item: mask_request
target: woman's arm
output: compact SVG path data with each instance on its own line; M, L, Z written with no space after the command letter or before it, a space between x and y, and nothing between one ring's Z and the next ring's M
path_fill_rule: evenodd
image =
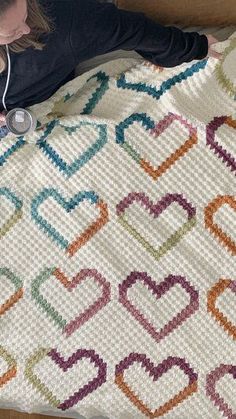
M208 40L205 35L201 35L196 32L185 33L181 30L175 27L166 27L154 22L142 13L131 12L118 9L114 4L106 3L100 3L95 0L74 0L73 9L73 19L71 33L71 43L74 54L78 64L81 56L85 55L85 48L87 53L86 59L120 49L127 50L135 50L144 58L150 61L154 64L166 67L173 67L184 62L189 62L195 59L202 59L206 57L208 53Z

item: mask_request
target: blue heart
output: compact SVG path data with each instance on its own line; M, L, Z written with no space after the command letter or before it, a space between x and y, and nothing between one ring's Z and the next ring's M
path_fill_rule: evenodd
M59 169L68 179L76 172L80 169L92 158L103 148L107 141L107 129L106 125L87 122L82 122L77 125L71 127L67 127L61 124L59 120L54 120L46 125L46 129L44 133L37 142L37 145L46 155ZM98 137L94 143L80 156L74 160L71 164L66 163L60 156L53 148L52 146L47 143L47 138L52 132L56 126L61 126L70 135L78 130L82 126L91 126L95 127L98 132Z

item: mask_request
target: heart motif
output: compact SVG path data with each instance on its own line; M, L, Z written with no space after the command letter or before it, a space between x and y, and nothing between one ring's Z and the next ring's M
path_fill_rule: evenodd
M230 289L235 295L236 293L236 281L234 281L227 279L221 279L208 291L207 298L207 309L208 311L224 329L235 341L236 339L236 325L233 325L231 321L216 307L216 302L220 295L224 293L226 289Z
M2 315L14 306L23 296L23 283L20 278L19 278L7 268L5 266L4 268L0 268L0 276L4 276L8 278L13 285L14 285L16 289L15 293L11 295L9 299L3 303L0 307L0 315Z
M235 380L236 378L236 366L230 365L221 364L221 365L207 375L206 382L206 392L207 396L211 399L215 406L217 406L220 412L222 412L225 417L229 419L235 419L236 417L236 412L234 413L231 408L224 400L216 390L216 383L227 374L231 374Z
M105 93L109 88L109 81L110 77L104 72L100 71L88 79L87 82L94 78L96 78L100 83L100 85L92 95L88 102L85 106L81 114L83 115L87 115L92 113L92 112L100 101Z
M10 380L16 376L17 372L17 364L14 358L4 349L2 345L0 345L0 357L2 357L7 364L8 365L8 369L0 378L0 388L7 384Z
M33 298L36 302L43 310L47 315L62 331L67 337L71 335L100 311L104 307L110 302L110 284L106 281L104 277L95 270L89 269L82 269L71 281L57 268L50 268L45 270L33 281L31 293ZM69 292L73 291L78 285L87 280L91 280L101 287L102 291L102 295L85 310L74 319L69 322L67 322L49 302L40 293L40 288L42 284L49 279L52 274L66 289Z
M158 100L174 86L181 83L191 77L196 73L197 73L201 70L204 70L207 64L207 60L206 59L197 62L185 70L174 76L164 81L161 85L159 89L145 83L132 83L127 81L124 73L118 78L117 83L117 87L122 89L126 89L135 91L139 93L142 92L147 94L157 100Z
M106 382L106 375L107 367L105 362L96 354L94 350L79 349L66 360L54 349L40 348L26 361L25 375L30 383L52 406L62 410L66 410L72 407ZM66 372L79 361L87 358L98 370L97 376L96 376L72 395L62 402L58 399L38 377L33 371L36 365L46 357L50 357L60 369Z
M0 156L0 167L4 165L10 156L12 155L18 150L26 144L24 137L19 137L15 140L17 141L10 147L1 155ZM0 145L1 144L6 141L10 141L8 139L8 137L5 141L5 139L0 141Z
M180 276L169 275L164 281L158 284L149 277L146 272L132 272L123 283L119 285L119 302L125 307L153 338L157 342L164 338L191 316L199 307L199 298L198 293L190 284L186 279ZM190 295L190 303L175 316L158 332L155 327L140 311L134 304L132 304L128 297L128 292L138 281L142 282L155 297L157 301L173 287L178 284Z
M0 229L0 238L4 237L15 224L22 218L23 214L22 208L23 204L23 202L17 197L15 195L9 188L3 187L4 188L0 188L0 196L5 196L15 207L15 211L3 225Z
M132 353L116 366L115 382L120 389L140 411L150 418L160 417L169 411L174 408L192 394L197 391L197 384L198 376L184 359L176 357L169 357L156 366L147 358L145 354ZM139 398L125 381L124 376L124 372L131 367L135 363L139 363L145 370L153 380L155 382L174 366L178 366L189 378L189 383L185 388L164 404L153 411Z
M205 227L209 229L210 231L227 249L230 252L235 256L236 254L236 245L235 241L224 232L213 220L214 215L217 211L223 204L227 204L236 211L236 199L234 196L227 195L223 196L219 196L209 203L205 209Z
M108 213L107 204L100 200L97 194L92 191L87 192L85 191L80 192L68 201L54 188L44 188L39 195L34 198L31 205L31 212L32 218L41 229L56 242L58 246L65 250L69 257L71 257L97 233L108 221ZM93 205L95 205L100 211L100 216L80 235L71 243L65 238L45 219L38 214L38 207L50 197L54 198L57 202L60 205L64 208L66 212L70 212L76 208L79 204L85 200L89 201Z
M129 233L157 260L158 260L168 251L179 242L184 235L193 228L196 223L196 209L189 203L186 200L181 194L167 194L159 201L155 204L143 193L139 193L131 192L117 205L116 211L118 216L118 220ZM174 202L178 203L188 214L188 220L157 249L156 249L125 219L125 211L135 202L137 202L144 207L147 212L155 218L158 218L164 210Z
M227 57L234 51L235 58L234 62L236 59L236 39L232 39L230 44L224 51L222 60L216 65L215 69L216 77L219 83L224 90L235 100L236 100L236 84L225 74L224 69L224 64Z
M224 163L229 167L231 171L236 173L236 157L234 157L231 153L227 151L216 141L215 136L217 131L221 126L225 124L232 128L236 129L236 120L232 119L232 117L230 116L224 116L220 117L216 117L207 125L206 132L206 141L207 145L211 148L218 157L223 160Z
M83 121L77 125L70 127L61 124L59 120L53 120L47 124L44 134L41 136L37 142L37 145L53 163L67 178L69 178L85 165L88 162L103 148L107 141L107 129L106 125L92 123ZM65 134L71 135L76 132L82 127L94 127L98 134L98 136L94 143L80 156L74 160L71 164L66 163L62 158L55 150L47 141L47 139L54 129L59 126L64 129ZM78 143L78 137L77 140Z
M136 113L127 118L116 127L116 142L121 145L124 150L143 168L145 172L149 174L155 181L160 177L172 166L197 143L197 130L183 118L181 116L171 113L166 116L155 125L154 121L144 113L140 114ZM141 122L142 126L149 132L151 136L158 138L165 130L169 128L174 121L178 121L189 130L189 135L185 142L161 164L156 168L148 161L145 160L129 143L125 138L125 131L135 122Z

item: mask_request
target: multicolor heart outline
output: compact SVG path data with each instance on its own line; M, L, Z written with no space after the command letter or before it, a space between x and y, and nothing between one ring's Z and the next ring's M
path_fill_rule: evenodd
M35 389L54 407L63 410L67 410L75 405L106 382L107 368L106 364L94 350L79 349L65 360L56 349L43 348L39 348L29 358L26 363L25 376L34 389ZM58 399L38 377L33 371L34 367L42 360L48 356L51 358L63 372L66 372L80 360L87 358L98 370L97 376L91 380L72 395L62 402Z
M221 365L217 367L211 372L207 375L206 380L206 394L223 415L229 419L235 419L236 417L236 412L234 413L231 408L220 395L216 390L216 383L227 374L231 374L235 380L236 378L236 366L231 365L221 364Z
M131 156L152 179L156 181L197 143L197 128L194 127L179 115L169 112L166 116L155 125L154 121L144 113L137 113L133 114L116 126L116 142L121 145L124 150ZM164 131L170 127L173 122L178 121L189 130L189 136L181 146L161 163L158 167L154 167L151 162L144 159L129 143L125 138L125 131L135 122L141 122L142 126L155 138L159 137Z
M16 376L17 372L17 365L16 361L1 344L0 346L0 357L2 357L4 359L8 366L8 370L0 377L0 388L7 384L10 380Z
M10 189L6 187L2 187L1 189L0 187L0 196L5 196L15 207L15 211L3 225L0 229L0 239L4 237L10 230L23 216L23 210L22 212L23 203Z
M69 257L71 257L97 233L108 221L108 211L107 204L103 202L95 192L91 191L82 191L78 193L73 197L67 201L55 188L45 188L32 200L31 207L31 216L38 226L63 249L65 249ZM85 200L89 201L97 207L100 211L100 215L82 234L75 238L71 243L65 238L45 219L38 214L38 207L49 197L54 198L67 212L71 212L78 205Z
M144 193L139 193L131 192L117 205L116 210L118 218L118 222L153 256L157 261L168 251L179 242L184 235L193 228L196 223L196 209L180 194L167 194L160 199L155 205ZM133 202L137 202L141 204L147 212L155 218L158 218L164 210L174 202L178 203L188 214L188 220L157 249L156 249L130 224L129 224L124 215L126 211Z
M125 395L140 411L150 418L160 417L174 408L180 403L197 391L198 387L197 380L198 382L198 376L184 359L176 357L169 357L156 366L147 358L145 354L132 353L116 366L115 377L115 383ZM142 368L144 368L151 378L156 382L165 373L169 371L173 366L177 366L189 377L189 384L182 390L172 398L161 406L157 408L154 412L139 398L125 381L124 376L124 372L131 367L135 363L140 363Z
M228 195L218 196L210 202L204 210L205 228L208 228L213 235L218 239L221 244L223 244L230 253L235 256L236 254L236 242L230 237L213 221L213 217L217 211L223 204L227 204L236 211L236 197Z
M43 152L62 173L68 178L72 176L94 157L104 146L107 142L107 127L103 124L99 124L83 121L78 124L71 127L68 127L62 124L61 124L59 120L53 120L47 124L44 134L40 137L36 144ZM96 129L98 133L98 137L94 143L80 156L71 163L67 163L62 158L48 142L47 144L47 138L53 131L58 126L62 127L67 132L71 135L72 133L77 131L82 126L92 126Z
M232 128L236 129L236 121L234 118L233 120L231 116L222 116L220 117L216 117L207 125L206 130L206 143L223 162L229 167L232 172L235 172L235 177L236 175L236 159L231 153L226 150L216 141L215 136L217 131L221 126L225 124Z
M215 68L215 71L216 77L220 86L235 100L236 100L236 86L226 75L223 69L223 66L226 59L231 52L235 49L236 49L236 39L232 39L229 46L225 49L223 53L223 57L217 64Z
M14 306L23 296L24 291L23 288L23 284L22 280L18 277L11 271L6 267L2 267L4 268L0 268L0 277L2 276L6 276L14 286L15 286L16 290L4 303L0 305L0 317L4 314Z
M111 296L110 284L96 269L83 269L70 280L66 276L59 268L53 268L55 267L45 269L36 277L32 283L31 293L32 297L59 329L62 329L62 333L68 337L70 336L83 325L91 319L104 307L109 303ZM52 275L70 292L74 290L80 283L90 278L102 288L102 295L79 315L69 322L67 322L53 306L40 293L40 288L43 283L49 279Z
M15 143L10 147L1 155L0 156L0 167L4 165L11 156L22 147L26 144L26 140L25 142L24 137L18 137ZM5 137L7 142L8 141L9 141L5 136L4 140L5 142ZM0 143L3 143L3 139L1 139Z
M216 306L216 302L220 295L224 293L226 289L230 289L236 295L236 282L229 279L221 279L207 292L207 310L213 317L234 340L236 340L236 327Z
M128 311L143 327L152 337L157 342L159 342L177 328L191 316L199 307L199 297L198 293L188 281L184 277L180 276L170 275L158 284L145 272L140 272L134 271L119 285L119 301ZM132 304L128 297L128 290L130 290L137 281L141 281L152 293L155 297L157 301L172 288L178 284L190 295L190 302L176 315L158 331L154 325L146 318L134 304Z

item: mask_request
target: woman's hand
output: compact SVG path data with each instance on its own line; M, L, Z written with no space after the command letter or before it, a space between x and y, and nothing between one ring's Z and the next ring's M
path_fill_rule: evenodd
M0 113L0 127L5 126L6 124L6 115L5 111L1 112Z
M221 57L222 59L222 54L215 51L215 50L211 47L215 44L219 42L214 36L210 35L206 35L208 40L208 44L209 50L208 48L208 53L207 57L211 57L220 59Z

